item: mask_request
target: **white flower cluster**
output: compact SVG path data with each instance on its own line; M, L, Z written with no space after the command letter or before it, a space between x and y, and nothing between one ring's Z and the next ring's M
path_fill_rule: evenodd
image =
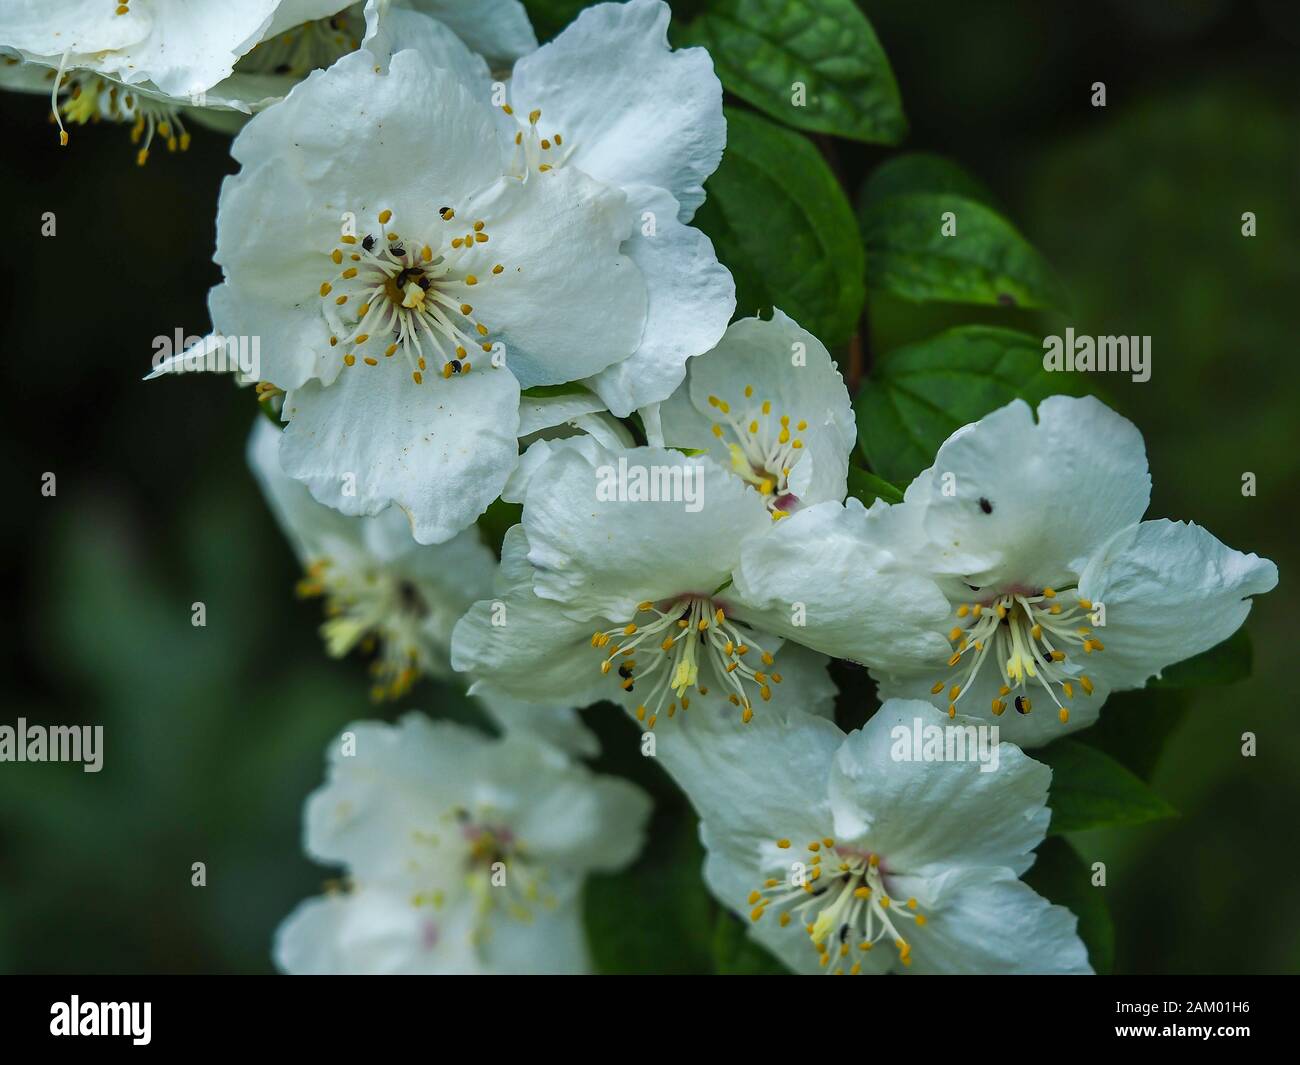
M813 972L1090 972L1073 916L1020 881L1048 828L1050 770L1021 751L1095 722L1109 692L1132 688L1230 636L1277 577L1272 562L1231 550L1196 525L1145 519L1151 484L1139 430L1093 398L1014 402L953 433L896 505L846 498L856 427L846 386L824 345L784 314L734 321L735 287L707 237L690 224L726 143L721 86L703 49L671 50L662 0L597 4L539 49L518 0L235 0L209 5L169 0L5 0L6 81L49 91L60 126L102 118L130 121L143 158L153 138L184 147L183 115L252 113L232 145L240 169L221 190L216 257L224 276L209 298L214 336L260 338L257 395L283 426L259 418L249 460L305 571L299 592L323 600L329 653L369 652L375 699L403 697L421 675L460 676L504 733L501 739L420 717L351 726L330 749L329 780L307 805L307 851L347 870L340 889L303 905L279 930L275 959L288 972L569 972L589 967L578 907L584 875L626 867L639 852L650 804L640 790L582 767L597 745L574 709L607 700L625 707L699 814L709 887L792 969ZM1001 727L995 772L972 760L899 760L891 736L916 724ZM845 735L833 722L832 656L867 666L885 703L864 728ZM498 500L523 506L497 557L475 523Z

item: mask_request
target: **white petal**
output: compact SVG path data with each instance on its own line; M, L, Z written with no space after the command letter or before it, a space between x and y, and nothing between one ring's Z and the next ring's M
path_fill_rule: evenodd
M538 595L560 601L572 615L631 619L639 603L690 593L708 596L719 588L737 562L744 537L767 529L771 522L758 496L713 461L662 449L638 448L616 454L602 450L592 458L572 448L558 451L529 482L523 520L530 544L529 559L537 571L533 584ZM675 499L645 499L632 495L639 470L648 482L656 470L677 474ZM624 499L613 498L621 469L628 471L620 483L628 489Z
M662 409L665 434L673 445L706 448L724 465L730 465L734 433L727 431L720 439L710 429L715 422L723 424L708 401L711 395L729 404L732 413L741 423L749 423L748 411L758 420L788 416L792 427L807 422L805 430L790 430L803 444L791 469L790 486L801 507L829 500L842 501L846 494L849 456L856 442L856 426L848 393L838 369L821 342L776 308L770 321L749 317L731 324L718 346L690 364L688 394L677 393ZM761 414L763 402L771 402L771 415ZM745 396L745 388L752 388L752 396Z
M785 837L801 841L824 838L831 829L832 817L825 785L844 735L830 720L793 711L784 719L757 711L748 726L696 713L693 707L656 732L656 758L684 791L709 831L707 843L734 863L757 869L760 850ZM746 891L760 885L761 881L748 883ZM732 906L744 900L728 900Z
M933 876L952 866L1004 866L1021 873L1032 864L1032 851L1044 837L1051 816L1046 806L1051 770L1028 757L1010 743L994 744L989 734L980 744L972 718L950 719L927 703L889 699L863 728L850 734L837 753L828 786L837 840L866 840L888 869L918 876ZM960 729L963 741L980 746L958 748L953 730L955 760L933 762L915 758L914 736L933 726L943 731Z
M348 514L374 514L394 503L409 516L415 539L422 543L442 543L472 523L501 491L517 459L518 384L507 371L489 368L449 379L433 374L418 386L394 359L372 368L358 362L327 388L313 381L285 396L284 415L288 421L279 456L287 474L307 484L315 498Z
M569 619L558 604L536 598L529 590L502 598L476 602L456 625L452 636L451 657L453 669L487 681L494 691L527 702L553 702L585 707L610 693L611 686L599 672L600 654L590 643L596 623Z
M630 863L641 850L651 805L648 795L629 782L613 776L597 775L537 740L514 733L493 746L490 768L493 779L490 794L492 808L501 810L523 849L544 865L573 872L616 871Z
M592 758L599 753L599 743L595 735L582 723L573 705L526 702L495 690L489 682L477 682L470 689L470 694L478 698L493 721L508 733L516 732L534 737L572 755Z
M472 49L482 55L494 66L507 66L519 57L537 49L537 41L523 4L516 0L412 0L405 0L415 10L425 12L448 26Z
M1092 974L1085 947L1077 934L1077 918L1064 907L1052 905L1016 878L1010 870L982 868L957 871L947 879L942 892L942 905L923 928L909 928L914 973L998 975L1003 974Z
M1150 481L1142 436L1133 424L1091 397L1052 396L1039 404L1037 424L1028 405L1019 399L956 432L942 445L923 483L908 489L905 506L924 505L924 527L938 554L937 571L959 574L975 587L1019 585L1032 588L1071 583L1086 559L1113 534L1141 519L1150 499Z
M279 451L282 434L267 418L258 416L247 444L248 461L277 520L301 563L328 556L334 544L343 542L360 551L362 539L362 527L357 521L315 500L304 485L285 474L280 466Z
M1271 591L1277 584L1277 567L1270 560L1232 550L1197 525L1161 519L1143 522L1115 537L1085 568L1079 583L1079 595L1105 606L1105 626L1095 629L1105 649L1092 655L1087 665L1116 689L1140 687L1166 667L1217 645L1237 630L1250 612L1252 596Z
M483 100L490 99L492 77L486 62L466 45L458 35L442 21L413 10L395 5L382 6L371 0L365 10L367 29L362 46L378 59L383 69L392 55L404 49L413 49L421 53L431 66L451 71L472 94Z
M96 0L8 0L5 6L3 28L0 32L0 46L15 49L31 57L54 58L55 62L65 53L90 54L122 48L142 41L149 33L153 22L152 13L142 5L124 15L115 14L117 5Z
M867 511L855 498L842 505L832 502L817 504L777 523L766 536L746 540L735 576L735 589L745 604L744 617L768 629L830 655L877 666L943 661L950 652L940 629L949 613L948 602L931 579L902 569L894 556L907 513L879 502Z
M670 8L659 0L634 0L625 4L604 3L587 8L556 39L516 63L510 91L515 111L521 114L540 108L544 129L561 133L572 149L567 162L602 180L622 186L646 184L666 189L679 202L681 221L688 221L704 199L703 182L717 167L725 142L721 87L706 50L699 48L670 51L667 41Z
M1002 680L995 661L986 661L956 705L959 713L985 724L997 724L1002 738L1025 749L1040 746L1096 723L1111 688L1094 668L1095 661L1089 661L1081 671L1093 683L1094 691L1089 695L1080 683L1073 682L1073 698L1065 698L1060 688L1053 689L1068 712L1068 722L1061 723L1057 705L1042 687L1031 684L1022 693L1030 699L1030 711L1026 714L1018 713L1013 704L1015 694L1001 698ZM881 699L925 700L944 713L950 704L951 672L945 664L950 650L946 648L928 670L891 672L871 670ZM1001 715L992 714L992 703L996 697L1008 705ZM933 683L944 678L949 686L937 693L932 692Z
M632 235L622 248L644 275L648 292L648 307L644 330L637 348L628 358L601 371L587 382L616 416L625 417L635 409L666 399L684 379L687 360L708 350L720 339L735 308L735 287L730 272L718 261L711 241L703 232L677 221L678 205L668 192L647 185L627 189L634 219Z
M353 722L327 748L329 768L326 782L307 799L303 845L310 856L324 863L342 863L359 876L397 878L408 874L411 833L427 831L454 802L464 802L476 780L476 770L490 741L476 731L448 722L431 722L420 714L409 713L395 726L369 721ZM447 875L459 878L460 870L449 870Z
M529 175L526 181L506 177L465 206L466 217L488 219L491 240L465 255L464 267L482 279L473 301L478 316L505 347L505 363L524 387L568 382L587 377L634 352L646 318L647 296L645 279L636 264L619 250L629 232L630 218L623 193L569 168ZM505 267L499 275L491 273L497 264Z
M579 392L552 396L525 396L521 397L519 433L521 439L536 433L568 423L583 415L605 410L603 402L592 393L583 390Z
M591 972L591 966L581 908L572 902L553 910L540 910L532 921L503 921L481 947L484 962L492 973L512 975L581 975Z
M203 92L230 75L237 60L262 40L279 0L224 0L222 4L156 3L150 6L150 30L144 38L97 57L94 67L129 84L149 82L171 97L184 97Z

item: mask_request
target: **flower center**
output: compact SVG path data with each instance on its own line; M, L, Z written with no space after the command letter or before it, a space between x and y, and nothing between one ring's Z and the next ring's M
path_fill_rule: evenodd
M899 929L907 921L923 927L927 919L917 908L917 899L891 899L879 854L837 846L832 838L810 841L806 847L812 856L805 862L793 862L785 878L770 878L748 897L753 922L761 919L769 907L779 912L779 924L785 928L796 916L801 920L824 969L838 975L861 975L864 955L885 938L898 950L901 963L911 965L911 946ZM779 850L790 849L790 839L776 840Z
M712 426L713 435L726 443L730 452L733 471L761 494L774 521L786 517L797 508L798 500L789 490L788 481L790 472L802 454L803 441L792 433L790 416L784 414L774 415L771 401L753 402L753 386L744 387L745 409L743 414L733 413L730 403L713 395L708 396L708 404L718 412L722 420ZM792 432L801 432L807 429L806 421L799 420Z
M314 69L330 67L335 60L359 48L364 29L363 5L358 3L330 17L308 21L260 43L238 61L237 68L238 73L253 73L287 75L299 78L304 77Z
M562 134L558 132L543 137L538 124L542 113L539 108L529 112L527 123L517 117L520 128L515 134L514 141L516 148L510 167L511 176L523 178L531 171L545 172L562 167L571 155L573 146L565 147ZM506 115L517 116L511 104L504 104L501 109Z
M60 145L66 145L70 139L63 122L81 126L101 121L132 124L130 139L137 147L136 165L146 165L155 136L163 140L169 152L189 150L191 138L180 117L180 107L145 96L89 71L80 70L64 73L61 67L53 76L50 101L54 120L59 128Z
M631 693L638 684L647 694L637 708L637 716L652 730L667 701L667 717L690 707L689 689L696 688L700 696L707 696L710 689L700 681L711 679L742 712L742 720L747 724L754 714L749 689L754 689L763 701L771 699L771 684L780 684L781 674L764 672L774 661L773 655L754 644L710 597L686 596L670 602L663 610L650 601L638 605L638 614L649 613L652 619L639 625L635 622L593 634L592 645L606 651L600 667L604 675L616 668L622 689ZM759 668L744 660L751 651L758 652ZM639 664L636 656L646 654L649 664Z
M489 241L485 222L477 219L465 233L451 227L456 213L448 206L438 212L445 230L426 241L403 238L387 227L393 212L384 209L378 213L378 234L343 235L329 259L342 270L320 285L319 292L331 331L330 345L344 347L343 364L351 368L359 359L372 368L400 351L415 383L421 384L430 359L435 361L444 378L470 371L469 349L475 347L490 353L494 348L486 339L490 330L474 316L474 307L467 301L480 279L471 271L470 251ZM491 275L500 275L504 268L499 263L491 267Z
M1049 587L1033 593L1014 591L998 594L988 601L958 605L956 615L965 622L954 626L947 637L956 645L948 664L954 675L936 682L930 691L937 695L948 687L949 717L955 716L957 705L971 688L987 658L995 660L1003 682L990 710L999 717L1011 703L1020 714L1028 714L1033 707L1028 692L1035 681L1055 703L1061 723L1068 723L1069 711L1061 699L1072 700L1076 681L1087 695L1093 694L1094 684L1069 658L1080 650L1087 655L1105 650L1103 644L1092 635L1087 623L1094 605L1084 598L1064 607L1058 600L1057 592Z
M488 816L476 817L461 806L444 815L443 821L455 821L455 830L445 834L415 832L413 838L418 846L438 851L448 844L457 852L438 855L438 864L448 861L457 862L463 870L465 885L476 904L476 918L470 934L475 943L483 943L491 936L491 926L486 920L496 909L521 922L532 922L536 905L552 910L559 902L547 886L549 871L533 859L510 827ZM414 894L411 899L412 906L441 910L447 901L443 890L430 890Z
M328 559L318 559L307 567L305 577L297 583L297 593L304 598L323 597L326 620L320 630L332 657L343 657L358 646L363 653L375 655L370 665L372 680L371 697L375 702L402 697L431 663L422 638L425 621L431 612L427 601L412 581L399 580L379 569L351 572Z

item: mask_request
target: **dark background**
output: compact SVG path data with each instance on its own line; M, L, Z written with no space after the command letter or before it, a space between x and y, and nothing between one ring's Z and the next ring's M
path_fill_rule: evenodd
M0 93L3 132L0 372L3 569L3 721L104 724L106 765L97 776L72 765L0 765L0 972L267 971L274 925L327 875L300 856L301 800L319 782L325 741L349 719L372 714L360 665L328 660L317 642L318 605L294 600L295 565L243 464L253 398L212 377L143 382L157 334L206 332L217 187L232 167L224 137L196 128L191 151L136 167L125 127L78 128L61 151L40 97ZM1295 568L1296 344L1300 290L1300 116L1296 59L1300 30L1293 3L871 2L863 4L893 63L913 130L906 147L946 153L991 185L1019 226L1057 268L1075 298L1078 333L1152 335L1153 380L1104 384L1146 436L1155 485L1151 515L1195 519L1233 546L1275 558L1283 581L1251 614L1256 674L1243 685L1199 692L1155 774L1155 788L1183 812L1179 820L1073 839L1086 861L1106 861L1120 972L1280 972L1300 969L1299 881L1292 826L1300 801L1294 674L1296 633L1288 592ZM1043 331L1046 320L1011 312L909 306L872 297L873 349L878 352L960 321L987 320ZM840 147L850 195L885 150ZM461 705L456 693L424 685L406 703L435 710ZM1257 733L1259 757L1241 758L1240 734ZM190 887L191 862L207 863L208 887ZM1241 237L1241 212L1257 213L1259 236ZM1240 496L1242 472L1258 474L1258 497ZM1107 107L1089 105L1094 81L1107 83ZM40 236L44 211L56 213L57 237ZM193 602L206 603L207 627L190 625ZM57 496L40 495L44 472L57 474Z

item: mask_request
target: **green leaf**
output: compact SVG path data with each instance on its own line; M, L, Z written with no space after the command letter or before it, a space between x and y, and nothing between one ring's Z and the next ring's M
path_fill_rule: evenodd
M1064 289L1046 261L991 203L987 189L952 165L932 157L904 156L885 164L864 187L858 217L871 268L868 279L871 286L914 301L943 301L975 304L1064 309L1068 302Z
M894 350L883 357L855 400L859 438L864 453L876 473L894 483L905 484L931 463L939 445L958 428L1019 397L1033 404L1051 394L1079 390L1075 375L1051 373L1043 368L1042 339L1013 330L987 326L964 326Z
M865 298L864 255L854 231L852 210L829 168L812 144L799 134L782 129L753 114L728 109L728 145L719 168L707 183L708 199L697 214L695 223L712 238L719 257L736 279L738 314L748 316L778 306L831 348L847 342L855 331Z
M1177 815L1176 810L1154 792L1139 778L1114 759L1096 748L1073 739L1062 739L1033 752L1035 758L1050 766L1054 771L1048 800L1053 813L1048 833L1055 835L1095 828L1140 824Z
M995 198L987 186L949 159L932 153L914 152L893 157L875 170L863 186L860 199L864 203L881 201L894 196L919 193L951 194L996 208Z
M713 904L702 879L703 853L694 816L684 809L657 806L645 850L633 867L616 874L597 874L588 878L584 893L584 918L590 947L597 971L603 974L705 974L713 972Z
M1147 689L1181 689L1235 684L1249 677L1253 666L1253 646L1247 630L1243 627L1219 645L1167 668L1161 677L1148 682Z
M1144 780L1150 781L1166 742L1183 720L1187 710L1187 696L1182 691L1148 689L1113 694L1107 699L1104 712L1098 722L1075 737L1081 742L1104 752Z
M589 5L590 0L524 0L524 5L539 41L544 42L555 36L579 15L582 9Z
M859 500L868 507L878 498L883 499L888 503L896 503L902 500L904 492L896 486L871 472L850 465L848 472L848 495Z
M908 132L895 75L869 22L852 0L711 0L706 11L682 33L683 43L702 45L710 51L719 78L729 91L778 120L801 129L873 143L897 145Z
M486 543L493 549L499 559L506 532L514 525L520 522L522 514L522 504L511 503L498 498L491 503L486 510L476 521Z
M589 389L579 382L570 382L557 384L531 386L521 390L521 396L535 398L549 398L559 396L591 394Z
M789 975L790 971L767 950L748 936L743 922L728 911L720 909L716 921L713 938L713 951L716 973L720 975Z
M1023 878L1028 885L1049 901L1067 908L1078 917L1078 933L1087 948L1091 965L1100 974L1109 974L1113 968L1114 954L1114 930L1102 888L1092 886L1090 869L1066 841L1058 838L1048 838L1038 849L1035 863Z

